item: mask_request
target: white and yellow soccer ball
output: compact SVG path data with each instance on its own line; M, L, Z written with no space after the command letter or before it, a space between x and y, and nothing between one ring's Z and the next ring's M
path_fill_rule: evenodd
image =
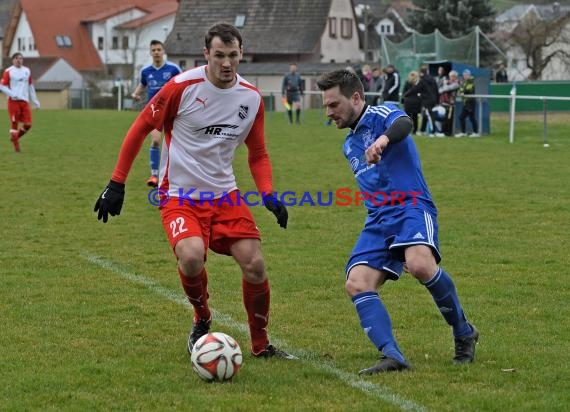
M212 332L203 336L197 340L192 350L191 357L192 367L199 377L206 381L224 381L229 380L236 375L242 365L243 358L240 346L235 339L225 333L217 332Z

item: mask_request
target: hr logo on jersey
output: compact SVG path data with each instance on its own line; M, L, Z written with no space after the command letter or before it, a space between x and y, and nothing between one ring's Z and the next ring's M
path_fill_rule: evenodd
M235 129L239 127L238 125L226 124L215 124L217 125L212 125L201 128L195 131L204 131L204 135L212 135L217 138L228 139L232 139L238 137L238 134L232 133L226 129Z
M248 106L240 105L238 116L243 120L243 119L247 118L248 114L248 110L249 110Z

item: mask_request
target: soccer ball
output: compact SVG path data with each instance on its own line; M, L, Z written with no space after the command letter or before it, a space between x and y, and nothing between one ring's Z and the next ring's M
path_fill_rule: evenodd
M198 339L192 350L191 357L192 366L200 378L206 381L223 381L231 379L239 370L242 364L243 359L241 350L239 345L235 339L228 335L220 332L213 332L205 335Z

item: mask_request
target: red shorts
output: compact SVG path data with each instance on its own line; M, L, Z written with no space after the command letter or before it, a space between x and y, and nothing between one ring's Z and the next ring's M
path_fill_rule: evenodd
M21 122L27 124L31 124L32 120L31 112L29 103L23 100L15 100L9 99L7 107L10 119L12 123Z
M245 201L240 197L238 200L238 193L237 189L225 197L225 201L219 203L220 199L202 202L197 199L194 205L185 200L182 205L179 198L171 197L165 205L161 207L161 214L162 222L173 250L179 240L190 237L202 237L205 248L220 254L231 255L230 250L231 245L237 240L247 238L260 239L260 234L252 215Z

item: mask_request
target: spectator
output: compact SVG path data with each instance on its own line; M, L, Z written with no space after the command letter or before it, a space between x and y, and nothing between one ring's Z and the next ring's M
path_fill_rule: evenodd
M421 134L426 133L431 136L434 133L439 133L439 131L435 129L431 112L433 108L437 103L438 99L438 88L435 79L429 74L427 65L422 65L419 70L420 80L418 84L421 93L422 111L422 120L420 130Z
M422 106L421 101L421 95L417 86L419 82L419 74L416 70L409 73L409 74L402 91L402 102L406 113L412 120L413 125L412 132L413 134L417 134L418 128L418 116L421 111Z
M437 75L435 78L438 89L443 85L443 81L448 78L445 68L443 66L439 66L438 68Z
M445 117L442 123L442 133L447 136L452 136L453 134L454 114L455 116L454 110L457 91L460 88L457 71L453 70L449 72L449 78L444 80L443 84L439 89L439 104L445 108Z
M475 115L475 110L476 102L475 98L468 96L475 94L475 85L474 80L469 69L465 69L463 72L463 81L458 90L458 94L462 97L462 110L459 118L460 120L461 132L455 135L455 137L462 137L466 136L466 119L470 120L472 127L472 133L467 136L472 137L479 137L477 121Z
M400 88L400 79L399 74L394 65L390 64L384 68L384 83L382 91L382 95L383 103L391 103L397 105L399 104L400 98L399 94Z
M369 64L365 64L362 68L362 76L361 80L363 84L366 93L374 92L374 82L372 70ZM373 104L375 96L371 95L365 95L365 99L367 104Z
M384 80L382 74L382 70L378 67L374 67L372 71L373 83L373 91L376 93L380 93L382 89ZM381 95L377 94L379 95L372 96L374 97L373 101L373 105L377 105L382 102L381 101Z
M500 83L507 83L508 81L508 77L506 69L504 63L501 62L495 74L495 82Z

